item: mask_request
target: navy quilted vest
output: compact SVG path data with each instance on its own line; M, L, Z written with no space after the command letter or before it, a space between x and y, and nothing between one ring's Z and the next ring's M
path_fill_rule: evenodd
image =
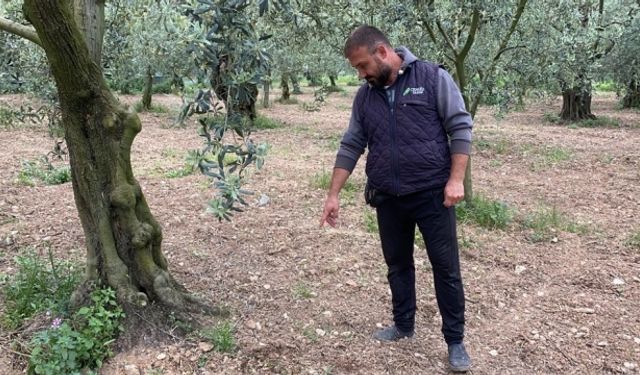
M443 188L449 179L451 162L448 139L437 109L437 80L439 66L429 62L417 61L410 65L388 90L395 90L394 108L390 107L384 90L364 85L358 92L360 115L369 150L366 162L366 172L370 184L377 189L387 193L400 196L423 190Z

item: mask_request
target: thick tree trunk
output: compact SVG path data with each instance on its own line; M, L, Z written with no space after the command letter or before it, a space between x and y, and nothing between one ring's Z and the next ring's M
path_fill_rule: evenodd
M640 84L637 80L632 80L628 85L625 97L623 99L623 108L640 108Z
M281 78L281 85L282 95L281 100L286 101L290 99L290 92L289 88L288 81L289 74L286 73L282 73Z
M302 94L303 92L301 91L299 81L296 74L294 73L293 73L289 75L293 88L293 94Z
M142 103L142 107L144 111L149 111L151 108L152 98L153 76L152 71L152 67L149 65L147 68L145 75L145 84L143 94Z
M329 74L330 84L331 87L336 87L337 85L336 86L336 81L337 77L335 75Z
M591 99L592 99L590 91L585 91L578 88L572 88L563 90L563 107L560 116L563 121L572 122L588 119L594 119L595 117L591 112Z
M115 288L120 300L144 306L150 300L155 300L182 311L194 305L185 303L193 300L168 272L166 260L161 251L162 230L151 213L139 184L133 175L130 162L131 145L142 124L137 115L127 112L112 95L106 84L99 66L92 58L82 33L74 21L73 0L24 0L24 12L37 31L48 59L58 90L66 139L69 151L74 197L86 239L87 255L87 281L100 281Z

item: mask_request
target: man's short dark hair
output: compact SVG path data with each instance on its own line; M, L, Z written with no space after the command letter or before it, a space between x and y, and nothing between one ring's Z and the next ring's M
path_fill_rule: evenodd
M345 43L344 50L344 56L347 57L357 49L364 46L372 53L378 45L382 44L391 47L390 43L384 33L375 27L366 25L361 25L353 31Z

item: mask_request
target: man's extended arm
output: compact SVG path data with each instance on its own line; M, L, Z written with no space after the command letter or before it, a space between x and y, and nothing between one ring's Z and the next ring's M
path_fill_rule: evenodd
M348 128L343 137L337 154L330 187L324 207L320 223L321 228L326 222L334 228L336 225L339 213L339 194L355 166L358 160L363 153L366 147L366 138L359 119L358 112L357 95L354 100L350 122Z

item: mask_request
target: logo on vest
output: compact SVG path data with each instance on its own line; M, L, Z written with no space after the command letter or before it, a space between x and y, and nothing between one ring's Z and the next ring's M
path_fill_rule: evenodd
M403 93L403 96L405 96L409 94L416 95L421 95L424 93L425 89L424 87L414 87L416 88L407 87Z

